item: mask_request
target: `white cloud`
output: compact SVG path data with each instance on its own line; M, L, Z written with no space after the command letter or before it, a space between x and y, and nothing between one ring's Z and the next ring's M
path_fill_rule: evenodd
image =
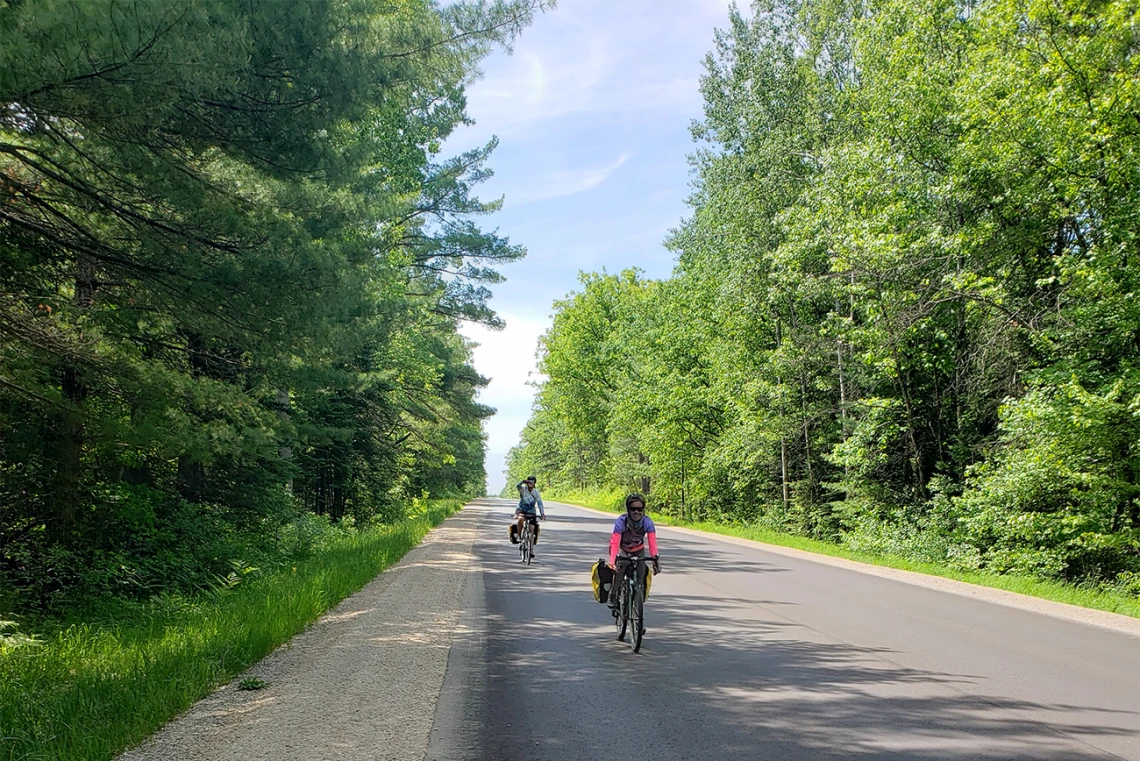
M506 323L504 330L496 331L481 325L468 323L464 324L461 331L467 338L477 344L473 350L475 369L492 380L490 386L482 392L481 399L486 402L489 396L499 397L500 390L509 388L515 391L527 388L526 384L535 370L535 355L539 338L551 322L546 315L540 318L517 315L501 309L499 313Z
M475 367L492 380L479 399L498 411L487 423L489 490L498 493L506 452L515 445L529 416L537 379L534 356L538 338L549 325L549 303L577 287L577 269L641 267L653 278L669 274L674 258L658 244L685 213L681 200L688 194L689 170L684 158L691 145L687 125L702 114L699 86L703 58L713 45L713 27L726 27L731 0L560 0L557 8L539 17L517 42L513 56L497 52L484 61L486 76L467 89L469 115L477 125L458 130L448 141L449 152L484 144L494 133L502 142L490 163L497 175L479 190L486 197L505 196L506 206L495 218L503 233L530 249L527 259L506 269L510 281L495 288L495 304L508 324L502 333L468 325L461 332L480 345L474 351Z
M555 123L567 116L601 115L609 121L675 114L699 113L700 99L698 84L701 55L711 47L713 26L727 26L729 0L576 0L564 1L553 11L543 15L523 35L512 56L499 56L487 61L485 77L469 87L469 112L477 126L466 137L476 143L494 133L504 138L530 135L537 125ZM670 57L668 50L688 52Z
M506 452L518 442L519 436L529 417L535 389L529 383L540 379L534 365L539 336L549 327L550 319L518 315L500 311L507 325L502 331L492 331L481 325L465 324L461 330L462 334L478 344L473 350L473 359L476 370L492 380L479 394L480 402L495 407L498 412L483 425L487 435L488 458L486 463L489 493L496 494L501 489Z
M508 196L507 201L513 206L520 206L524 204L568 196L587 191L603 183L620 167L633 156L629 151L622 153L616 160L604 166L558 171L544 176L532 174L528 177L538 182L538 186L525 189L515 195Z

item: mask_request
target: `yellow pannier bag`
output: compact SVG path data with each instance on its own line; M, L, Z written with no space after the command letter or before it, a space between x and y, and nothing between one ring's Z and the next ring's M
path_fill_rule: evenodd
M595 600L600 603L604 603L608 601L608 596L613 580L613 572L606 563L605 559L599 559L592 567L591 578Z
M591 579L595 600L600 603L608 602L608 596L613 582L614 574L613 570L609 567L604 559L600 559L592 566ZM653 573L651 568L646 576L645 589L645 597L648 598L652 583Z

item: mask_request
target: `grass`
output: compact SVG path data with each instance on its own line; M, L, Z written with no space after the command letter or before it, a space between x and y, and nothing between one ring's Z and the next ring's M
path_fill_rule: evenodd
M0 761L94 761L108 759L151 734L154 730L294 636L332 606L361 587L419 543L427 532L462 505L459 500L434 502L424 515L390 527L363 531L337 540L326 550L279 573L268 575L223 593L155 604L115 624L77 624L44 638L42 644L0 650Z
M244 678L238 683L237 688L238 690L249 691L254 691L263 689L268 687L268 683L258 677L250 676Z
M678 526L831 556L838 557L874 565L922 573L1008 591L1048 600L1140 618L1140 599L1117 590L1079 586L1058 581L1011 575L962 570L931 563L915 561L900 556L876 554L851 550L841 545L760 528L707 522L692 522L654 513L651 518L662 525ZM621 512L624 494L578 492L549 496L550 500L571 503L615 513Z

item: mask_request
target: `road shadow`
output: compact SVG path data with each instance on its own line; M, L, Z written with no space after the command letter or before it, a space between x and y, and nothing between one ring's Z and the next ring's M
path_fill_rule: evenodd
M568 570L586 563L588 577L588 566L599 558L607 556L614 517L559 513L548 508L546 521L540 522L539 542L536 548L536 563L558 570ZM747 558L741 553L728 546L710 543L706 548L700 540L688 540L683 544L665 545L661 549L665 569L681 570L698 568L704 573L781 573L790 570L787 566L774 562L765 562ZM502 499L484 498L472 503L486 510L485 520L492 525L501 522L502 529L490 529L491 538L499 534L506 543L515 505ZM583 557L582 547L596 548L596 555Z
M660 583L647 602L648 634L641 655L618 641L606 608L590 595L589 566L605 552L610 521L581 515L552 515L534 566L523 567L505 538L511 510L491 504L484 519L491 538L501 519L503 541L478 541L474 550L484 570L486 608L480 645L484 664L470 722L485 728L469 759L603 759L618 755L642 755L661 761L672 759L820 760L871 759L878 761L1089 761L1116 757L1092 746L1101 738L1134 736L1138 713L1099 707L984 696L985 674L944 672L902 666L891 649L862 647L841 642L783 616L797 604L777 599L670 593ZM698 569L702 575L753 574L757 579L789 571L787 567L744 557L730 548L713 551L688 541L661 548L666 570Z

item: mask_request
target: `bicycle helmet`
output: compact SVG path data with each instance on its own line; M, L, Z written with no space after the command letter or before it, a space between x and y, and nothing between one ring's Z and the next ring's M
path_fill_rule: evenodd
M630 493L625 500L625 506L627 513L630 509L631 505L635 502L640 502L642 506L642 511L644 514L645 506L645 498L639 493Z

